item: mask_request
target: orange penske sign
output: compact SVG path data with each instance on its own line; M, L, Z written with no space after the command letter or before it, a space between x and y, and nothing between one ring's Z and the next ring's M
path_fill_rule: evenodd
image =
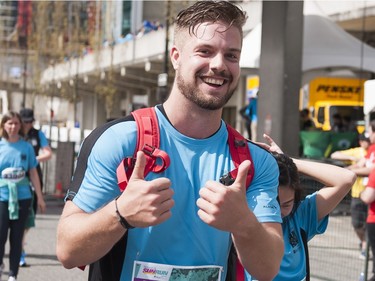
M311 81L309 87L309 103L314 104L318 101L364 101L364 79L348 78L319 77Z

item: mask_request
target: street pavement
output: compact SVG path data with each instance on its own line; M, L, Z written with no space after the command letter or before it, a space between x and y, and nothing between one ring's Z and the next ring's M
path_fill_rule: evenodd
M26 260L30 267L20 267L17 281L84 281L86 281L88 274L88 268L84 271L76 268L68 270L63 267L58 261L55 253L56 239L56 229L63 205L63 199L50 196L46 196L47 209L45 214L37 214L36 219L36 227L31 229L28 234L26 241L26 251L27 255ZM5 281L8 280L9 261L8 255L9 251L9 246L7 242L4 260L5 267L1 281Z

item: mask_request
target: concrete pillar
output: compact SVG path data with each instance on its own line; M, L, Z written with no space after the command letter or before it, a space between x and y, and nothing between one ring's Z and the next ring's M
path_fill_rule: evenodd
M270 133L272 137L289 156L298 156L299 146L299 112L298 107L301 78L302 53L303 31L303 1L263 1L262 24L262 35L260 65L260 87L258 105L258 127L257 129L258 141L263 141L262 133L266 132Z

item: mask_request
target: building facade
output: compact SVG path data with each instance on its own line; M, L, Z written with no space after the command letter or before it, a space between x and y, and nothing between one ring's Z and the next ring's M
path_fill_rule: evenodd
M38 63L32 62L33 54L28 53L28 72L35 78L39 78L39 82L23 82L22 75L18 77L18 89L16 84L11 87L7 82L11 69L2 66L0 84L0 88L6 91L11 101L8 106L17 110L23 105L21 99L24 87L27 93L26 106L31 107L40 102L50 108L40 110L38 118L43 123L57 124L68 127L78 127L82 130L90 130L110 119L122 116L142 105L152 105L159 102L165 97L164 93L173 80L173 76L168 60L168 52L173 36L172 19L182 7L189 5L193 1L96 1L91 0L63 2L35 1L32 16L33 28L29 40L33 39L28 52L37 52ZM319 14L329 18L359 40L373 47L375 43L375 4L371 1L304 1L304 14ZM242 80L235 95L224 110L224 119L241 130L242 124L237 110L245 103L246 93L246 77L258 73L258 69L244 68ZM248 12L249 18L244 34L249 33L262 19L262 1L234 1ZM22 69L25 64L24 53L19 45L18 50L19 54L14 56L15 65ZM18 49L13 46L5 50L1 47L3 54ZM48 12L47 17L43 19L41 12L47 8ZM0 59L9 63L0 65L11 65L4 54ZM52 123L50 112L54 112ZM40 2L46 2L42 8ZM58 8L59 14L53 14ZM17 68L12 71L17 74Z

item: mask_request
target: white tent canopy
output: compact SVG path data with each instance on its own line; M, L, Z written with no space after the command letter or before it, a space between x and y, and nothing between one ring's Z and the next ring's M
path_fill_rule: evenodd
M371 72L375 72L375 49L364 43L348 33L343 29L328 18L317 15L304 15L304 22L303 47L302 70L303 72L316 69L329 68L352 68ZM241 68L259 68L259 62L261 50L261 22L244 38L240 64Z

